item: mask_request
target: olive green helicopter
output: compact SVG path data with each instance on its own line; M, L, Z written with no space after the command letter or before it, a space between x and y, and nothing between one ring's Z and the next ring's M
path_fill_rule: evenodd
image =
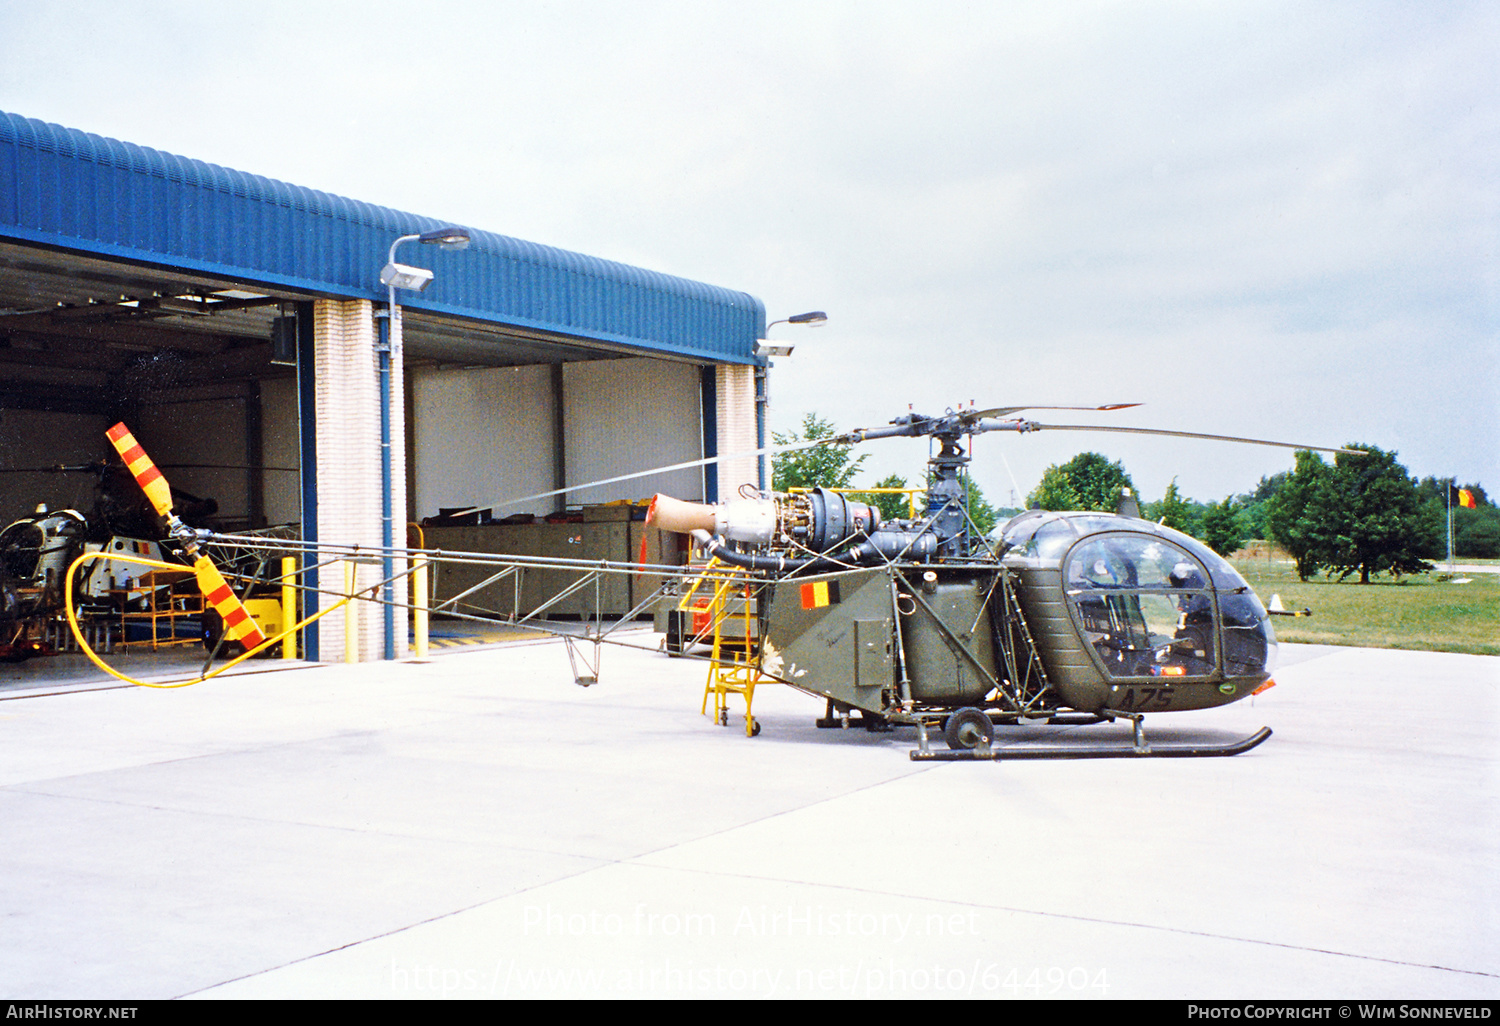
M869 730L916 726L920 738L912 759L1064 758L1226 756L1250 750L1271 735L1268 728L1227 744L1149 744L1141 727L1144 714L1205 709L1239 701L1270 686L1277 646L1268 611L1234 567L1195 538L1141 518L1132 498L1119 513L1025 511L983 538L966 511L963 469L971 459L963 441L985 432L1059 430L1113 431L1339 451L1315 446L1142 428L1039 424L1012 415L1032 409L1120 410L1122 404L1096 407L1013 407L902 416L881 427L851 431L821 441L842 446L880 438L925 436L934 440L923 514L885 522L876 508L822 487L800 494L759 493L710 507L657 495L647 520L660 528L689 533L708 556L747 572L756 601L760 674L827 701L819 727L849 726L851 713ZM1133 744L996 745L997 727L1020 724L1079 725L1120 720L1133 724ZM947 752L929 744L929 731L941 731Z

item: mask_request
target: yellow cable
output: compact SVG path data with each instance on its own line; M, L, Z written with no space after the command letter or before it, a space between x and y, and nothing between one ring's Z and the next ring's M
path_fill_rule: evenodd
M79 626L74 609L73 582L78 568L88 560L106 558L122 562L171 571L192 572L192 567L103 551L81 554L69 567L65 581L65 610L71 631L80 648L97 667L115 678L130 684L149 688L172 689L193 685L216 676L353 600L354 596L346 597L327 608L307 618L241 655L227 662L217 669L193 679L171 683L153 683L135 679L117 671L104 662L88 644Z

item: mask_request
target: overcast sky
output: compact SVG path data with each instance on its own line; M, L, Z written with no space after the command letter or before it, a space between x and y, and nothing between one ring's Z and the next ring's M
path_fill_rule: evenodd
M518 2L33 2L0 2L0 109L322 190L749 292L776 318L822 308L831 320L817 329L777 326L771 336L798 347L772 370L772 427L787 431L812 410L843 428L881 424L915 406L1146 403L1121 414L1034 414L1045 423L1097 422L1394 449L1414 475L1456 476L1500 493L1500 260L1497 256L1500 6L1492 2L768 3ZM1290 451L1122 436L993 434L977 440L974 476L992 500L1024 499L1046 466L1090 449L1122 461L1147 499L1159 498L1173 476L1187 496L1213 501L1292 465ZM903 440L869 443L866 482L892 470L918 478L927 446Z

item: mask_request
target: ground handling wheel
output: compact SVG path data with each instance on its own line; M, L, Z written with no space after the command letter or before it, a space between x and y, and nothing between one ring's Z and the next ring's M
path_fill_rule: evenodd
M944 737L951 750L966 750L982 747L988 748L993 740L994 728L990 719L981 709L966 707L956 711L948 717L944 729Z

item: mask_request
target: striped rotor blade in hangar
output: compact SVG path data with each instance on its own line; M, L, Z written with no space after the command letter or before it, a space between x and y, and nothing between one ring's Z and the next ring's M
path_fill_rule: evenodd
M219 614L224 625L225 636L228 640L239 642L248 650L261 645L266 639L241 601L233 592L224 577L205 555L199 555L194 563L194 569L200 589L205 599Z
M205 555L196 554L196 545L188 544L189 554L196 555L193 567L199 588L206 601L221 617L228 640L240 642L247 650L257 647L266 640L240 599L235 595L222 574ZM105 432L159 515L173 525L171 486L122 421Z
M105 433L159 515L165 518L171 514L172 502L170 487L161 472L139 444L123 422L116 424Z

